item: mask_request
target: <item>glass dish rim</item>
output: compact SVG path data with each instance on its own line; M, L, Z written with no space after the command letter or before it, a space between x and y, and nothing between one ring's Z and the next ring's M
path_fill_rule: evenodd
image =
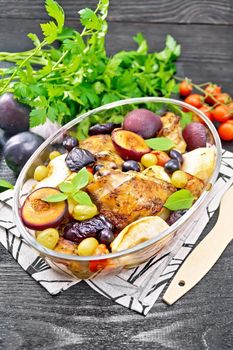
M175 223L152 239L148 240L129 249L123 250L116 253L111 253L98 256L82 256L59 253L53 250L48 249L39 244L31 234L26 230L19 213L20 203L19 204L21 190L27 170L40 153L54 140L66 130L71 128L94 113L98 113L110 109L129 104L148 103L148 102L174 104L192 111L203 119L211 132L215 142L216 152L216 162L214 172L209 182L212 186L216 181L220 170L222 151L221 142L217 131L212 123L204 113L196 108L182 101L170 98L160 97L141 97L139 98L131 98L117 101L98 107L78 116L74 119L60 128L55 132L46 140L42 144L29 159L20 173L15 186L13 204L13 215L15 223L20 233L27 244L39 252L43 255L54 259L67 260L78 262L85 262L109 259L121 258L139 251L152 245L175 231L194 214L209 194L211 190L205 190L192 207Z

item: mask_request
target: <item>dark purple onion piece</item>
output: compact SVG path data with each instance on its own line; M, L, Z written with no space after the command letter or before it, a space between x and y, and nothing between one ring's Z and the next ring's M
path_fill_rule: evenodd
M170 153L170 157L173 159L179 160L177 161L181 164L183 164L183 157L181 153L176 150L171 150Z
M76 147L74 147L69 153L66 158L66 163L69 169L76 172L86 166L91 165L95 162L95 157L92 153L87 150Z
M67 135L64 139L62 144L64 148L70 152L73 148L78 146L78 140L74 137L68 136Z
M107 219L102 215L99 215L89 219L77 222L72 222L65 226L64 230L63 231L63 237L68 240L78 243L79 243L84 239L90 237L97 237L99 233L103 230L107 230L111 231L113 230L113 226L109 220Z
M106 228L101 231L100 231L99 235L99 239L101 243L108 245L114 240L114 235L112 231L110 229Z
M110 228L108 229L113 230L114 226L113 225L110 221L110 220L107 219L104 215L100 214L99 217L103 223L104 223L105 227Z
M100 169L104 167L104 165L100 164L96 164L93 169L95 174L97 172L100 170Z
M187 211L187 209L183 209L185 210L179 210L172 212L167 220L166 219L167 224L171 226L173 224L183 216Z
M115 128L120 127L120 124L111 123L110 121L110 123L102 124L97 124L91 127L90 126L89 133L90 136L102 134L111 134L111 133Z
M96 237L96 232L91 231L81 232L80 233L79 227L79 223L77 222L75 223L71 223L66 226L65 227L63 233L63 237L66 239L76 243L80 243L83 239L91 237Z

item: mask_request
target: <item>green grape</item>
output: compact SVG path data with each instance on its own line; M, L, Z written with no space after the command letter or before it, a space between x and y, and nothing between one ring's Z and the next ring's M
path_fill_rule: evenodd
M59 234L57 230L53 228L48 228L48 229L41 231L37 232L36 241L48 249L54 249L58 242L59 238Z
M94 178L94 176L90 171L89 174L88 173L89 177L88 183L90 184L93 180Z
M90 237L88 238L87 238L82 241L81 242L78 247L77 250L78 255L83 256L88 256L93 255L93 254L95 250L99 244L99 242L94 237Z
M187 175L184 171L178 170L174 172L171 177L171 181L174 186L178 188L184 188L186 185L188 181Z
M158 161L156 155L152 153L146 153L148 154L144 154L141 158L141 161L142 165L146 167L146 168L157 164Z
M61 153L57 151L52 151L49 155L49 159L51 160L61 155Z
M34 178L36 181L40 181L47 177L48 175L48 168L46 166L42 165L38 166L37 166L34 172Z
M90 206L89 205L85 205L77 204L74 208L72 214L72 215L75 219L80 221L92 218L93 217L98 214L98 212L97 208L94 204Z

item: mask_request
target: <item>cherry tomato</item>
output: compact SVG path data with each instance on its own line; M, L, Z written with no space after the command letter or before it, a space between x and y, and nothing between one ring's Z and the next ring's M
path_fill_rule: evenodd
M185 80L181 82L179 88L179 90L180 96L185 97L189 95L190 95L190 94L192 91L192 87L191 83L190 83L186 80Z
M166 163L171 159L166 152L162 151L155 151L157 150L150 152L155 155L156 155L157 159L157 165L162 166L166 165L164 164Z
M230 114L230 118L233 118L233 102L232 102L227 105L229 109Z
M221 139L227 141L232 141L233 139L233 123L232 121L228 121L226 122L221 124L218 129L218 132Z
M219 103L223 104L227 104L231 102L231 96L227 93L221 93L217 95L216 94L215 98Z
M101 270L107 266L107 259L103 259L105 260L100 260L90 261L89 264L89 268L91 272L96 272L100 270ZM107 248L105 244L99 244L95 250L93 254L94 255L100 255L109 254L109 250Z
M203 97L201 95L197 94L192 94L187 97L186 98L184 101L185 102L188 104L189 104L199 109L202 105L202 103ZM189 111L189 110L185 108L182 109L187 112Z
M200 109L212 122L213 120L213 116L209 106L208 105L203 105ZM202 120L200 122L204 123Z
M230 118L230 114L229 107L225 105L220 105L216 107L215 107L212 113L214 120L218 121L219 122L225 122Z
M89 173L94 174L94 172L93 167L89 166L86 167L86 168L88 172L91 172Z
M212 97L208 95L209 94L213 95L214 97L219 94L221 93L221 87L215 84L209 84L205 89L205 90L208 94L206 94L205 98L205 102L211 105L214 104L215 104L215 102Z
M233 102L231 102L227 105L231 112L233 109Z

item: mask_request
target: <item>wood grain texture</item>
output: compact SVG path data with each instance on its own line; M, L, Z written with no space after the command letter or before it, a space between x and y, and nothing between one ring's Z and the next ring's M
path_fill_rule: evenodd
M159 300L145 319L141 316L113 303L91 290L84 282L71 288L58 296L52 297L30 278L11 258L6 251L0 248L1 257L0 262L1 279L0 290L0 349L8 350L17 349L75 349L80 347L84 349L163 349L192 349L196 350L205 349L218 350L231 349L233 342L233 317L231 312L233 305L232 294L232 280L233 268L232 264L233 244L225 252L222 257L202 282L175 305L170 308Z
M109 21L136 22L173 23L195 23L218 24L233 24L232 9L233 9L231 0L180 0L150 0L140 1L130 0L126 1L120 0L110 0ZM8 0L10 1L0 0L0 18L29 18L36 19L47 18L44 9L44 1L40 0ZM60 0L59 3L64 9L67 19L76 19L78 10L87 7L95 9L98 0L90 0L86 1L82 0L77 1L69 0Z
M1 245L0 249L0 350L29 349L37 350L58 349L94 349L102 350L155 349L224 350L233 348L233 299L232 295L233 285L233 244L230 244L214 267L196 287L170 308L159 300L145 318L110 301L93 291L83 282L71 288L62 294L52 297L23 271ZM197 82L212 80L222 85L225 90L233 95L233 80L232 65L233 57L232 26L224 24L232 24L232 1L222 0L191 1L171 0L146 0L142 2L133 0L112 0L109 17L110 22L106 48L110 54L123 49L130 49L135 47L131 37L140 30L148 39L151 49L162 49L166 33L170 32L182 45L182 56L179 62L179 75L187 75ZM40 18L46 19L42 6L45 1L37 0L0 0L0 51L20 51L31 47L30 40L25 37L28 32L39 32ZM87 6L93 7L97 1L78 1L64 0L59 2L65 7L68 18L75 19L77 9ZM2 161L0 148L0 176L13 181L13 175ZM211 219L205 233L210 230L216 220L216 216ZM233 151L232 145L225 143L224 147ZM67 23L76 27L76 21L72 20ZM203 23L199 26L195 24L183 25L182 23Z

